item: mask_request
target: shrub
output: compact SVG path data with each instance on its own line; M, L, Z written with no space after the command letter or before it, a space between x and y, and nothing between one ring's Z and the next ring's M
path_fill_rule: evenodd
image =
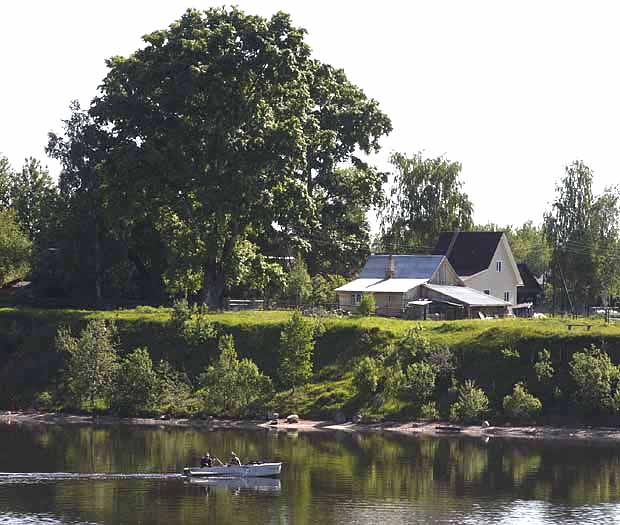
M528 392L523 383L517 383L514 387L512 395L506 395L503 400L503 409L509 417L517 419L527 419L531 418L540 412L542 407L541 401L536 397Z
M354 368L353 373L353 383L360 395L367 396L377 392L381 378L381 368L377 360L371 357L366 356L359 361Z
M589 348L585 348L583 352L576 352L571 359L570 368L571 376L575 382L577 387L575 395L576 402L585 413L607 413L615 411L613 397L618 386L619 370L611 361L609 355L593 345Z
M54 401L52 396L49 391L44 391L37 394L34 404L37 410L49 411L54 408Z
M181 331L183 339L189 346L194 347L207 344L216 340L217 338L217 330L215 324L208 318L206 313L200 312L193 316L185 322Z
M395 363L394 365L386 367L384 373L385 380L384 391L387 397L395 397L399 396L406 381L406 377L399 363Z
M534 370L538 381L542 383L552 378L554 373L554 369L551 360L551 355L549 350L545 349L538 353L536 364L535 362L534 366Z
M182 331L185 325L185 323L191 319L192 312L189 306L189 304L186 298L182 298L174 301L170 321L170 323L174 329L178 331Z
M65 372L65 381L69 389L71 400L79 406L84 401L88 401L91 409L95 407L95 401L99 399L108 400L118 365L117 343L116 331L113 324L100 319L96 319L89 322L78 338L73 337L68 329L61 329L57 332L56 343L56 348L65 355L67 364Z
M313 371L313 360L316 326L314 322L303 317L299 311L295 311L281 333L280 342L280 354L279 373L282 384L289 389L305 384L311 379Z
M123 415L132 415L153 407L157 399L159 383L150 355L146 348L138 348L126 356L122 361L117 371L111 398L111 405L114 410Z
M397 345L397 350L398 356L402 364L406 366L408 364L418 360L427 359L433 350L433 347L429 339L423 333L421 327L417 326L408 330L400 340Z
M214 413L224 413L237 416L243 414L246 408L260 401L265 401L272 393L272 386L271 379L260 372L257 366L249 358L239 361L232 336L228 335L220 337L219 347L221 352L217 363L206 370L199 378L200 383L203 388L202 394L205 401L207 410Z
M360 303L356 309L356 313L361 316L366 316L373 315L376 310L376 305L374 295L371 293L364 293L361 298Z
M405 380L401 388L401 395L412 401L419 406L420 406L430 399L434 391L437 372L431 364L424 362L419 362L408 365L405 376Z
M423 404L420 409L420 418L428 420L438 420L440 417L439 411L435 402L434 401L430 401Z
M464 384L459 387L457 400L452 406L450 412L450 418L455 421L461 421L467 423L475 423L480 421L484 412L488 409L488 399L483 390L475 386L474 380L466 380Z
M432 350L428 356L428 362L437 370L437 374L446 378L450 378L456 369L454 356L450 349L445 347Z
M158 365L156 371L158 382L158 409L166 413L179 414L189 414L198 409L195 405L195 401L192 395L192 385L186 375L176 370L165 360L161 360Z

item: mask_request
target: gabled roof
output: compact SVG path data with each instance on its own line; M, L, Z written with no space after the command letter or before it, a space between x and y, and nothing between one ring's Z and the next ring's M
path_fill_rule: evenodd
M456 233L456 238L452 244L454 232L442 232L433 251L435 256L445 255L459 276L469 276L487 269L491 263L494 254L502 237L503 232L460 232Z
M368 287L374 284L381 282L382 279L377 278L369 279L364 279L360 278L354 280L339 287L335 289L335 291L348 292L364 292L368 291Z
M395 272L393 278L396 279L430 279L440 264L443 258L443 255L391 255ZM360 278L365 279L385 279L388 267L390 255L371 255L368 259L360 274Z
M372 285L367 288L367 292L388 293L405 293L429 281L426 279L406 279L397 278L393 279L387 279Z

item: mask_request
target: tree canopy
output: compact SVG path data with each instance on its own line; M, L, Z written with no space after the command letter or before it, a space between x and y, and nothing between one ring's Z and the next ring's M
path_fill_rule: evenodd
M28 272L30 268L30 263L31 243L27 236L20 228L16 221L15 214L13 210L8 209L4 210L0 209L0 288L15 279L24 277Z
M619 242L618 220L620 216L619 196L617 188L608 188L600 196L593 193L593 171L581 161L576 161L565 167L565 175L556 188L556 197L549 211L545 214L544 233L551 247L551 281L555 290L562 290L558 297L561 306L573 309L578 305L597 302L600 297L605 302L609 294L617 293L620 280L620 273L617 268L617 261Z
M111 231L131 232L138 222L151 222L163 210L188 232L186 238L199 254L204 298L210 306L220 307L232 257L238 245L252 233L263 232L268 237L275 227L301 250L312 244L311 236L325 215L325 230L333 229L334 213L327 211L348 185L336 168L347 161L357 167L355 191L370 190L358 209L377 201L383 177L359 158L357 152L370 153L379 149L379 138L391 130L390 120L380 111L377 103L348 81L344 72L313 59L304 38L305 30L293 26L288 15L279 12L269 19L248 15L238 9L215 8L204 12L189 10L168 28L144 36L146 46L127 57L112 57L107 63L109 70L88 113L97 131L98 156L93 155L99 205L109 210L101 216ZM73 135L68 141L56 136L51 147L60 157L82 139ZM363 223L358 216L352 222L363 230ZM71 159L69 172L82 159Z
M462 192L462 183L459 178L461 169L460 163L450 161L442 157L432 159L424 158L420 152L409 157L401 153L394 153L391 157L390 161L395 170L389 204L381 211L381 236L380 243L384 250L394 252L422 253L429 252L434 245L441 231L452 231L458 228L465 230L471 228L473 207L466 193Z

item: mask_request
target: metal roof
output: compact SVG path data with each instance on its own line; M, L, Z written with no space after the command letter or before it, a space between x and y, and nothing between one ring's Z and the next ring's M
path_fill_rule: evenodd
M385 279L388 266L389 258L392 257L395 271L394 279L429 279L433 274L443 259L443 255L371 255L368 259L360 275L360 278L370 278Z
M375 279L360 278L352 281L336 289L335 291L348 292L367 292L370 285L380 282L382 279L375 278Z
M509 306L509 303L495 297L482 293L477 290L467 287L425 284L425 286L429 289L443 295L460 301L470 306L478 306L501 307Z
M367 292L388 293L390 292L397 293L401 292L401 294L429 281L426 279L405 279L397 278L395 279L388 279L380 281L379 282L368 287Z

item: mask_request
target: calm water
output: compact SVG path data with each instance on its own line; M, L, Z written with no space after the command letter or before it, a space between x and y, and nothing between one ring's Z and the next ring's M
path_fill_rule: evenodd
M406 436L370 434L227 431L207 432L182 429L39 427L0 426L0 523L86 523L111 524L132 523L155 524L198 523L238 524L289 523L293 524L368 523L384 525L400 523L620 523L620 447L550 443L444 438L418 438ZM184 465L195 464L206 449L225 458L233 449L243 459L261 458L282 460L285 464L281 479L191 483L177 475Z

